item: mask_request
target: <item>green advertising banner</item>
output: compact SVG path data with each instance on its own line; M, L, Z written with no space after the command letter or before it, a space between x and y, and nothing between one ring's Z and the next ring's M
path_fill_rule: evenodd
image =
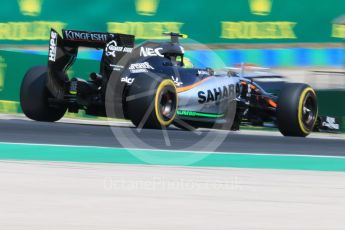
M50 27L57 29L65 28L94 31L104 31L134 34L139 40L146 39L162 39L162 32L171 31L184 33L193 40L208 44L249 43L318 43L341 42L345 35L345 25L334 24L334 19L345 14L345 0L339 0L240 0L190 0L186 1L156 0L104 0L100 1L82 0L3 0L0 10L0 44L5 45L22 44L26 45L45 44L48 36Z

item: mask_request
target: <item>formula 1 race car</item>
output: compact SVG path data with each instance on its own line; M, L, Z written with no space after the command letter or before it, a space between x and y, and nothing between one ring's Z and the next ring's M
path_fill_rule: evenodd
M27 117L34 120L54 122L62 118L67 110L73 113L83 110L89 115L129 119L138 128L165 128L172 124L180 128L190 130L201 127L238 130L242 124L262 125L268 121L275 125L284 136L306 136L312 132L318 119L318 109L316 95L313 89L306 84L296 83L283 83L276 81L277 89L268 89L267 83L275 81L269 77L258 79L235 69L217 72L210 68L186 68L183 48L179 42L180 33L166 33L172 38L168 42L158 42L148 41L134 48L134 36L123 34L90 32L71 30L63 30L63 38L52 28L50 36L48 66L38 66L31 68L26 74L21 85L20 101L23 111ZM67 69L76 61L79 46L103 49L99 72L92 72L87 80L67 76Z

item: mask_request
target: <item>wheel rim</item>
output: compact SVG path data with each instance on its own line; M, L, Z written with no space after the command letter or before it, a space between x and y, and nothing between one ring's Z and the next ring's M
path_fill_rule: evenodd
M176 94L173 87L169 86L168 86L161 91L159 98L159 109L158 109L164 121L169 121L174 118L176 111Z
M317 114L317 107L316 102L312 94L309 92L305 97L303 102L302 109L302 121L305 127L309 129L310 130L312 129L315 123L316 118Z

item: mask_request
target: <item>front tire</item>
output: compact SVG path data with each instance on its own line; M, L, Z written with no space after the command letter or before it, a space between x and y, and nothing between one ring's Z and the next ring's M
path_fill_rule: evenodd
M160 129L168 127L173 122L176 115L177 105L178 101L176 87L174 83L171 79L162 79L158 80L150 77L141 76L136 78L131 86L129 86L128 93L126 98L127 104L127 114L129 118L136 127L143 128L147 128Z
M293 136L304 137L308 135L313 131L318 115L317 100L315 92L310 86L306 84L296 83L288 83L285 87L281 92L278 100L277 115L277 124L280 131L284 136Z
M47 77L47 66L37 66L31 68L26 74L22 82L20 93L20 102L22 109L23 113L29 118L33 120L39 121L54 122L60 120L64 115L67 109L66 106L61 105L57 105L53 107L49 105L48 98L52 97L50 93L46 87Z

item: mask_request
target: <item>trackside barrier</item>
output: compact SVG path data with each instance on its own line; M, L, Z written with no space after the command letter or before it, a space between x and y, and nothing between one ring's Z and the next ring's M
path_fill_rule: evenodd
M6 114L21 113L22 111L19 102L20 90L20 86L23 78L27 70L33 66L38 65L46 65L47 61L47 55L41 55L18 52L4 51L0 51L0 113L8 113ZM99 69L99 64L97 61L83 60L77 60L73 66L68 73L72 76L76 76L81 78L85 78L92 72ZM90 117L81 113L77 115L73 114L68 114L69 117Z
M17 52L4 51L0 51L0 113L13 112L20 112L20 108L18 108L19 94L20 86L23 78L27 70L33 66L38 65L46 65L47 61L47 55L39 55ZM94 71L99 69L99 63L95 61L85 60L77 60L73 67L69 71L69 75L80 77L80 78L87 77L90 72Z
M303 68L315 66L316 67L333 67L340 68L344 66L345 62L345 51L344 47L304 48L294 48L290 47L280 48L242 48L239 46L234 46L226 49L220 45L216 50L211 46L207 47L213 51L205 50L205 46L199 47L199 49L195 49L186 43L185 44L183 38L181 41L186 49L185 56L200 67L222 68L223 65L232 66L244 63L251 63L260 66L272 68L294 68L299 67ZM99 50L80 50L78 53L78 57L90 60L99 60L102 54ZM20 52L35 54L46 55L47 51L37 50L26 50L24 49ZM321 75L322 71L315 71L313 75ZM220 58L223 62L218 62Z
M199 38L199 42L206 44L271 44L278 43L282 44L319 43L340 43L342 38L345 38L345 25L334 23L334 19L344 14L345 0L334 0L330 1L316 0L293 1L289 0L218 0L211 3L209 0L190 0L172 4L172 1L154 0L104 0L100 1L42 0L2 0L0 10L0 44L15 45L30 45L45 44L49 36L49 31L51 27L59 31L63 28L72 28L90 31L103 31L134 34L140 41L151 39L163 39L162 32L171 31L183 33L194 39ZM73 10L79 8L82 2L82 10ZM175 13L172 16L172 6Z

